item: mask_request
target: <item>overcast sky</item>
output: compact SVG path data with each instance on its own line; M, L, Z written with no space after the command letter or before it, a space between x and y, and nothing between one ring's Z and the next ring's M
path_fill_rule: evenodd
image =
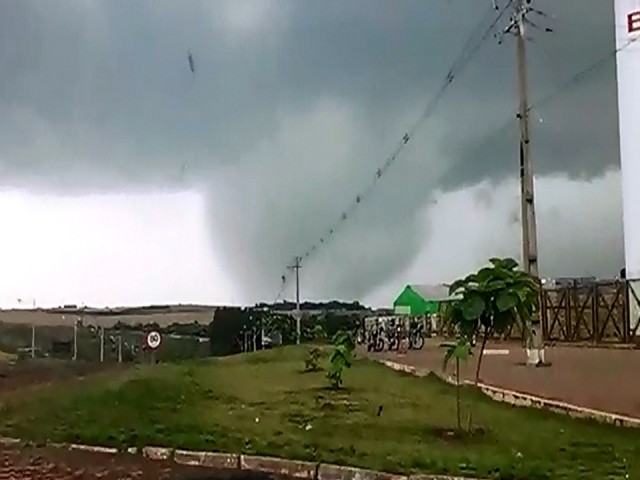
M55 0L0 2L0 210L3 222L0 282L6 304L28 298L47 303L126 304L180 302L239 303L275 299L285 265L317 243L319 249L302 265L303 298L353 298L388 305L405 284L449 281L498 254L519 257L515 67L515 42L489 40L449 89L432 117L425 122L375 189L327 242L317 242L370 181L438 88L451 63L481 19L491 23L490 0L324 0L320 2L277 0ZM543 275L615 275L623 264L615 78L615 64L609 62L533 112L533 151L538 193L541 267ZM531 30L528 54L532 102L546 95L614 49L613 6L600 0L537 0L536 6L554 17L535 21L556 31L550 34ZM194 56L195 75L189 70L188 51Z

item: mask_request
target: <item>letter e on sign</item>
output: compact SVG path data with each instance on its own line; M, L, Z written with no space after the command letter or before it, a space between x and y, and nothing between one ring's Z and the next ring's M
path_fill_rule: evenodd
M633 33L640 32L640 10L628 14L627 19L628 32L629 34Z

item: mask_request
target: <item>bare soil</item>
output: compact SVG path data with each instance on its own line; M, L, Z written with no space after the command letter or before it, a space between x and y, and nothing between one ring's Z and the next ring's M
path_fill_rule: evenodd
M543 369L525 365L525 354L520 343L513 342L488 344L487 349L509 349L509 355L485 355L482 361L480 381L490 385L561 401L584 407L640 418L640 382L638 378L640 370L640 349L591 348L557 345L546 348L546 361L551 364ZM398 355L395 351L370 355L381 357L422 368L426 368L442 375L445 350L438 341L429 340L421 351L411 351L404 355ZM466 364L461 366L461 378L474 381L478 357L476 353ZM454 362L449 363L446 374L453 375Z
M263 480L274 479L271 475L237 470L225 470L179 465L169 461L150 460L138 455L120 453L116 455L48 448L18 448L0 447L0 480L70 480L74 479L131 480Z

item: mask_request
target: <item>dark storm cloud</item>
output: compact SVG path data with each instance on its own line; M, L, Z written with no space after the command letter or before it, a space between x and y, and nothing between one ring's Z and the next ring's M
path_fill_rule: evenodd
M57 190L65 194L99 190L198 187L207 193L210 206L212 238L232 275L251 299L273 292L285 263L315 242L369 180L437 88L475 23L486 14L491 1L469 0L395 1L379 0L304 2L287 1L227 2L184 1L86 2L79 1L29 1L0 3L0 170L6 184L25 188ZM437 186L451 189L486 178L498 179L515 173L514 129L487 144L485 139L515 113L514 43L508 38L503 46L490 40L470 66L453 84L434 117L427 122L373 196L309 264L306 285L323 295L361 296L409 263L428 236L417 216ZM544 121L534 125L536 165L540 172L567 172L571 176L592 176L617 161L614 68L613 62L584 86L538 112ZM613 48L611 5L597 0L539 1L539 8L556 15L553 35L534 32L530 48L532 99L544 94ZM194 76L187 65L188 52L192 52L197 69Z

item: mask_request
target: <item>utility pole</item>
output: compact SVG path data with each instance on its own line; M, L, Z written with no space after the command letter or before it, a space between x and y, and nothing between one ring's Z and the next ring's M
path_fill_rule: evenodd
M74 321L73 332L73 360L76 361L77 359L78 347L77 342L78 324L80 320L78 316Z
M100 362L104 362L104 326L99 326L100 332Z
M302 257L296 256L294 260L294 264L288 267L295 270L296 286L296 309L295 313L296 323L296 330L297 338L296 343L300 344L301 336L301 322L300 299L300 293L299 272L301 265Z
M531 144L529 114L530 108L528 97L528 82L526 48L526 27L535 25L528 20L527 15L531 13L544 14L531 6L532 0L516 0L515 14L510 25L506 31L512 31L516 37L517 63L517 84L519 101L518 118L520 135L519 148L521 201L522 251L522 261L524 270L537 280L539 279L537 233L535 207L534 177L531 159ZM528 340L528 363L538 365L544 362L544 342L539 308L534 314L529 331L525 336ZM552 31L548 27L545 31Z
M35 331L35 324L32 324L31 327L31 358L34 359L35 357L35 348L36 350L35 344L35 340L36 336Z
M534 197L534 186L533 171L531 163L529 110L528 93L525 28L526 23L527 7L531 0L517 0L516 13L516 23L518 84L519 107L518 115L520 134L519 149L520 171L521 203L522 247L523 266L525 271L535 277L539 276L538 263L537 234Z

